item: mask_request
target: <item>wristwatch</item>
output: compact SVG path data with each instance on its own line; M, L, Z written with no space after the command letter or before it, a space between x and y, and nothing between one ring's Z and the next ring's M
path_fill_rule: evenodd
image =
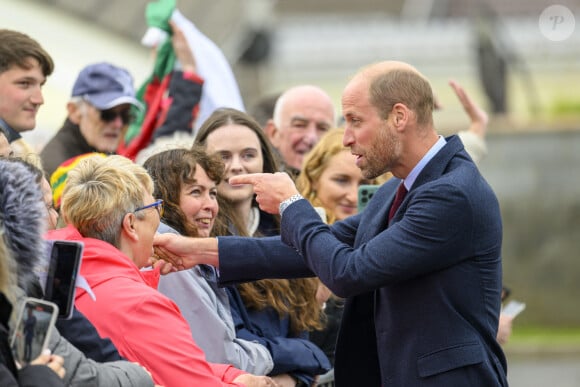
M279 213L281 217L283 213L289 205L299 200L304 199L301 194L296 194L294 195L293 195L287 199L281 202L279 206Z

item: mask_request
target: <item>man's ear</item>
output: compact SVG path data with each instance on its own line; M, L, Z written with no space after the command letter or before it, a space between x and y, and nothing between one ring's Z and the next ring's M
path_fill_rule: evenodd
M267 123L264 129L266 135L270 141L274 148L278 148L280 144L279 143L279 128L275 125L273 120L271 118Z
M121 229L121 232L125 235L130 239L137 241L139 238L135 227L136 221L136 215L132 213L127 213L123 218Z
M397 130L401 130L405 128L410 118L411 111L408 108L408 107L401 103L396 103L393 107L391 113L394 125Z
M68 102L66 108L67 106L68 117L70 121L77 125L79 125L82 115L81 107L79 104L72 102Z

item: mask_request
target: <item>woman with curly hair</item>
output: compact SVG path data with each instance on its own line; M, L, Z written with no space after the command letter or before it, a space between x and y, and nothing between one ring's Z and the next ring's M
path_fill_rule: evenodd
M190 327L195 342L204 350L207 360L216 363L226 363L254 374L264 375L272 369L272 361L269 351L261 344L237 338L225 289L218 287L215 270L212 266L199 265L189 270L174 273L160 277L158 289L176 303ZM147 159L144 164L154 183L154 197L163 199L164 209L158 231L162 233L171 232L187 236L200 237L210 236L216 224L219 207L217 195L217 186L221 181L225 168L219 158L210 156L199 146L192 149L170 149L156 154Z

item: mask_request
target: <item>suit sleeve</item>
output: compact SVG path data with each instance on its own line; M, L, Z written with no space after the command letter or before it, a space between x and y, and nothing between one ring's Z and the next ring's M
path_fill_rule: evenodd
M452 265L458 260L466 257L466 251L471 239L470 233L472 218L469 200L461 190L450 185L437 186L409 192L408 196L409 204L402 219L387 227L386 220L376 218L376 214L385 213L383 206L390 201L378 197L371 202L360 219L361 224L356 233L364 233L367 227L376 227L376 232L372 230L374 237L356 248L340 240L325 226L320 224L316 217L316 213L306 201L298 201L287 209L282 218L282 240L287 244L294 247L305 259L307 264L334 293L342 297L348 297L366 292ZM381 221L385 222L383 226L376 225Z
M306 266L303 258L292 248L282 243L279 236L255 238L227 236L229 237L218 237L218 244L220 264L219 271L219 283L224 286L235 283L252 281L267 278L293 278L310 277L315 274Z

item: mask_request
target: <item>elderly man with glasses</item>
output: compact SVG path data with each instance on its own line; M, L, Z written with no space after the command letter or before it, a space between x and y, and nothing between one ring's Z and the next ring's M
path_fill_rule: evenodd
M159 225L163 209L163 201L152 198L153 182L144 168L121 156L113 155L105 158L96 156L83 159L69 173L62 197L61 209L68 226L48 233L47 239L72 240L81 241L84 245L81 273L91 287L94 297L85 290L78 288L75 298L75 306L94 325L101 336L110 338L122 356L130 361L137 362L150 371L156 384L167 387L178 386L237 386L242 385L250 387L277 386L270 377L252 375L226 364L208 363L203 352L194 341L189 327L176 304L157 290L160 268L144 272L139 269L150 266L153 253L153 238Z
M106 154L114 154L134 117L135 109L141 109L143 105L136 99L132 76L124 69L109 63L103 62L86 66L79 74L73 87L71 99L67 104L67 117L63 125L41 151L41 157L46 173L50 176L57 168L63 162L79 155L92 152L100 152Z

